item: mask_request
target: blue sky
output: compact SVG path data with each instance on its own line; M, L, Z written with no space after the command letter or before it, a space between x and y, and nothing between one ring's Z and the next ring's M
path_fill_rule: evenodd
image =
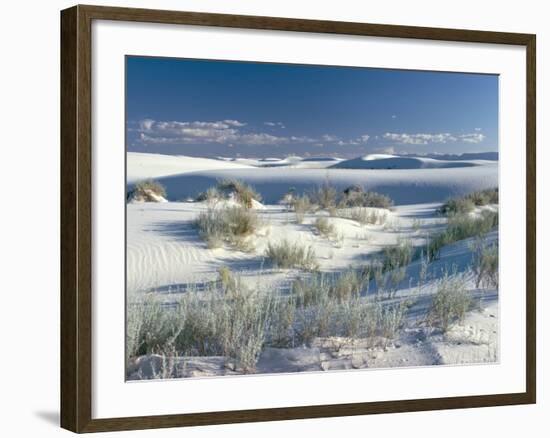
M225 156L274 157L292 154L311 156L328 155L350 157L376 152L413 153L452 153L498 151L498 76L487 75L360 68L139 57L127 57L126 82L126 106L127 150L132 151L199 156Z

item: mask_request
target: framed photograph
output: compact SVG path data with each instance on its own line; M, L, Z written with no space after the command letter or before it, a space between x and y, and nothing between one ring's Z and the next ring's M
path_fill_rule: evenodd
M76 6L61 12L61 424L76 433L536 403L535 301L535 35L480 31L88 6Z

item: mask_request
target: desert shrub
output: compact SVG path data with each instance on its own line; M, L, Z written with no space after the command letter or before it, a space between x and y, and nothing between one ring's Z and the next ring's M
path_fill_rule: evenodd
M164 186L160 183L151 179L139 182L135 186L127 195L127 201L150 202L158 202L162 198L166 198L166 191Z
M379 303L377 305L377 324L380 336L384 339L384 347L388 341L394 340L397 336L404 323L407 310L407 308L403 303L395 305L383 305Z
M218 187L210 187L204 192L202 192L194 199L198 202L203 202L205 201L210 203L218 201L222 199L223 199L223 194L216 188Z
M161 302L155 298L153 294L149 293L142 296L136 297L128 303L126 315L126 349L127 359L140 355L154 353L164 349L169 344L173 343L182 329L184 322L184 318L177 310L164 308Z
M221 266L218 270L218 280L220 284L222 292L225 294L236 294L242 286L240 283L240 278L236 277L228 266Z
M342 327L341 331L343 336L353 339L367 338L375 335L377 322L373 304L359 297L356 297L341 303L341 323Z
M292 186L283 196L279 202L279 204L284 205L285 205L287 209L290 209L294 200L297 196L296 193L296 189Z
M199 230L199 234L206 243L209 248L216 248L221 246L225 243L242 250L246 248L245 239L256 232L261 223L257 214L252 210L247 209L243 207L230 207L222 209L210 209L200 213L195 223Z
M307 278L299 278L293 281L290 288L291 295L293 298L294 302L297 307L307 307L311 305L316 305L328 298L329 293L331 286L331 278L325 274L319 274L315 275L312 275Z
M251 208L253 205L253 201L261 201L262 197L252 186L242 181L235 179L226 179L224 180L218 181L217 185L196 196L196 201L217 201L234 197L235 200L245 208Z
M477 206L481 206L491 204L498 204L499 201L498 188L492 188L494 189L489 189L473 192L461 197L452 198L446 201L440 209L441 213L449 215L454 214L463 214L470 213Z
M290 204L293 209L295 213L296 218L296 222L302 224L306 214L310 212L314 211L315 207L312 203L308 195L304 193L304 195L293 197Z
M477 288L482 287L486 288L491 287L498 288L499 280L499 274L498 270L499 266L499 252L497 244L487 245L483 237L478 237L470 247L473 253L472 262L472 269L475 275Z
M336 234L336 228L333 223L332 225L326 217L318 217L314 223L314 226L318 233L320 235L326 238L333 238Z
M332 186L328 180L323 183L323 184L312 191L309 197L312 202L317 205L322 209L326 210L335 209L338 204L338 191Z
M469 213L474 210L475 206L474 202L470 198L461 197L459 198L453 198L446 201L444 205L440 208L440 212L447 215L452 214L464 214Z
M343 191L343 195L341 203L343 207L360 207L383 208L388 209L393 205L393 201L389 196L372 191L366 191L360 186L355 185L349 187Z
M297 300L295 324L294 329L297 341L303 344L309 344L316 337L328 336L337 333L337 327L339 319L339 307L335 301L328 296L328 287L322 287L315 291L314 301L309 301L306 305L306 300Z
M265 252L266 258L277 268L286 269L297 268L307 270L314 270L318 268L318 264L316 260L315 252L311 247L307 247L297 242L293 244L286 239L276 244L269 243Z
M294 327L296 316L296 303L295 298L292 294L291 296L282 296L275 302L271 316L271 321L269 333L269 344L276 347L294 347Z
M378 293L382 292L385 288L386 281L386 277L384 269L384 263L378 259L374 259L369 266L369 269L372 275L372 277L375 281L377 290Z
M217 187L218 190L226 195L226 197L233 193L237 201L247 208L251 208L254 200L259 202L263 199L260 194L251 186L245 182L234 179L227 179L218 182Z
M217 339L221 346L221 351L223 355L233 358L236 362L236 367L246 372L254 372L256 364L265 342L273 307L273 297L268 294L262 294L241 288L229 299L220 300L219 308L215 314L217 319L216 324Z
M388 297L395 297L397 290L399 286L404 280L406 276L406 267L402 266L394 269L390 271L387 275L388 279L387 278L387 283L389 286Z
M337 212L337 216L343 218L353 220L363 225L373 225L382 224L386 221L387 217L387 212L377 210L373 208L361 207L349 207L351 208L339 209Z
M468 215L456 215L449 218L447 228L445 231L447 243L451 243L471 237L481 236L489 232L498 226L498 213L489 211L482 211L479 217L472 217Z
M474 192L468 195L467 194L468 198L472 200L476 206L481 206L491 204L499 204L499 195L498 188L494 188L490 189L479 191Z
M466 281L462 276L458 275L450 276L446 274L439 282L437 286L437 290L428 309L426 319L429 325L433 327L437 327L446 332L453 323L457 321L463 321L467 311L469 310L472 300L466 288Z
M396 245L385 247L382 253L383 255L383 267L384 271L388 271L402 267L404 267L410 264L413 256L413 250L412 241L403 239L399 241Z
M356 297L360 296L364 286L369 283L360 271L350 269L337 275L331 283L329 290L329 296L339 302L344 302Z
M498 212L486 211L482 211L479 216L461 215L454 215L449 217L447 228L442 232L430 237L426 246L426 252L427 256L430 261L437 259L439 257L441 248L446 245L465 239L472 237L478 237L487 234L498 226Z
M361 298L361 292L368 280L362 271L350 270L340 274L316 274L306 279L302 278L294 281L291 287L291 296L296 307L295 319L296 323L294 327L298 342L309 343L314 337L331 336L348 336L354 338L366 337L370 330L375 330L377 322L375 319L373 329L372 304L365 298Z
M152 300L154 307L142 300L134 303L128 307L129 327L139 327L139 337L135 336L136 330L129 330L128 356L133 357L142 354L172 350L177 354L195 356L223 355L232 360L236 369L246 372L253 372L254 368L268 335L274 310L274 296L257 290L251 290L246 287L227 270L221 270L219 282L202 291L190 290L174 302L164 305ZM141 323L130 323L130 318Z

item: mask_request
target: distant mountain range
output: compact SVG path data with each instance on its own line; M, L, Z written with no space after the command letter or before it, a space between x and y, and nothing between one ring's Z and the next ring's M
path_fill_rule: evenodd
M498 161L499 157L499 152L480 152L478 153L449 154L430 154L422 155L423 157L434 158L434 159L452 161L459 160L483 160ZM419 156L416 154L409 154L412 156Z

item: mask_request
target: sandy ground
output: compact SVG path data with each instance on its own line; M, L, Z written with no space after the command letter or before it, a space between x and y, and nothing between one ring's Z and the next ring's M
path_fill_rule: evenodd
M384 247L406 238L419 245L431 234L445 228L445 220L436 210L448 196L497 185L497 163L473 159L467 166L420 168L369 170L359 169L330 169L330 184L362 184L392 196L396 190L400 192L395 207L390 210L372 209L385 220L376 225L361 225L353 220L333 217L327 218L337 231L330 239L317 234L313 224L319 216L328 216L326 212L307 214L302 224L296 223L294 214L278 203L280 194L304 181L311 187L326 180L330 165L343 165L342 161L316 159L303 163L298 159L260 161L243 159L232 161L139 154L129 154L128 167L129 182L154 176L167 187L169 203L131 203L127 205L127 291L129 295L146 291L156 292L166 300L173 294L184 293L188 285L216 279L220 266L227 266L246 282L261 282L277 288L304 274L296 270L272 270L263 257L267 244L285 239L313 247L322 272L336 272L363 265ZM456 364L493 362L498 360L498 294L496 290L478 291L468 271L472 256L469 239L444 247L439 260L430 265L426 283L419 289L420 261L413 262L407 269L406 280L399 286L394 300L399 301L415 296L415 305L408 311L406 329L399 338L383 349L359 344L350 345L346 339L318 339L311 346L288 349L266 348L259 359L256 372L267 373ZM213 185L221 177L236 177L252 183L268 201L256 210L263 224L251 240L253 250L245 252L229 248L207 249L193 223L199 213L212 206L202 202L175 202L174 194L195 193ZM451 266L458 274L469 275L468 286L481 308L469 313L466 319L445 334L430 331L421 324L435 289L437 281ZM177 358L181 376L194 377L234 374L233 365L224 358ZM140 358L134 369L146 377L162 358L152 356ZM490 242L499 238L494 231L488 237ZM374 286L368 292L377 293ZM409 159L403 166L411 165Z

